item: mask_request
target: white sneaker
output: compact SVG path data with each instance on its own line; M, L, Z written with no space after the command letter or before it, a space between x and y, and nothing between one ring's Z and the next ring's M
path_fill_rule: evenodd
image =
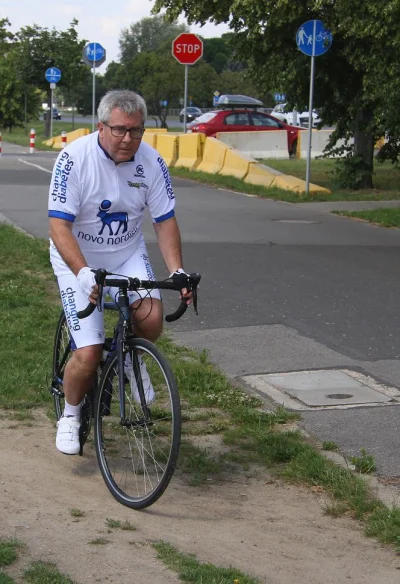
M145 364L140 355L138 358L140 366L142 380L146 403L148 406L152 403L155 398L155 392L152 384ZM133 399L138 403L140 403L140 398L132 366L131 356L127 353L125 360L125 365L124 370L127 377L130 383L131 387L131 391Z
M62 416L57 423L57 427L56 446L59 451L65 454L74 455L79 453L80 449L79 433L80 423L80 419L74 416Z

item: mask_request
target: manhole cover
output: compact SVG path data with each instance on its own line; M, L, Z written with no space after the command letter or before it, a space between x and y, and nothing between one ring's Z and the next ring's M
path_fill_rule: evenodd
M349 399L353 397L353 395L349 394L330 394L326 396L329 399L339 400L342 399Z
M293 409L305 409L304 406L313 407L342 407L346 405L366 405L383 404L391 402L398 403L400 397L400 393L393 388L388 389L380 385L376 381L361 374L345 370L317 370L313 371L304 371L259 375L247 375L244 379L257 390L269 396L275 401Z

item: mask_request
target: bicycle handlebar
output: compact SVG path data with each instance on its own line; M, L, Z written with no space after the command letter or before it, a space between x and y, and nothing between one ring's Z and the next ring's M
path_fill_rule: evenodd
M77 313L78 319L89 317L97 307L100 311L103 291L104 286L116 287L122 290L136 291L139 289L151 290L156 288L166 290L171 290L180 291L185 288L192 293L194 311L197 315L197 290L201 277L199 273L185 274L174 274L172 278L163 281L143 280L138 279L111 273L103 269L93 270L99 289L97 304L89 303L87 307ZM172 322L181 318L188 308L188 299L182 297L180 305L174 313L165 316L166 322Z

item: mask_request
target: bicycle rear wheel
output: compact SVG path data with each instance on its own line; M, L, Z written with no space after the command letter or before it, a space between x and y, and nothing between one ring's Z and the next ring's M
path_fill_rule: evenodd
M58 320L54 342L53 354L52 383L51 392L53 396L56 417L58 422L62 415L64 410L64 403L63 380L65 366L72 354L71 339L64 311L62 311Z
M120 373L116 353L108 359L104 368L95 405L94 436L97 456L100 469L107 486L114 497L122 504L130 508L139 509L150 506L162 495L169 483L177 463L180 442L181 426L180 404L177 386L170 366L156 346L152 343L143 339L130 339L125 345L132 360L137 362L138 353L145 364L155 392L155 399L149 407L145 404L139 368L135 374L141 403L135 401L130 382L125 372ZM120 408L119 378L122 373L124 386L125 404L124 418L121 422Z

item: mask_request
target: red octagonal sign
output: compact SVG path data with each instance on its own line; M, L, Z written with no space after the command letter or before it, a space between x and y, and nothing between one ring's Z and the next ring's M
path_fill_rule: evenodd
M197 35L190 33L182 33L172 42L172 55L177 59L179 63L187 65L192 65L198 61L202 57L203 51L203 42Z

